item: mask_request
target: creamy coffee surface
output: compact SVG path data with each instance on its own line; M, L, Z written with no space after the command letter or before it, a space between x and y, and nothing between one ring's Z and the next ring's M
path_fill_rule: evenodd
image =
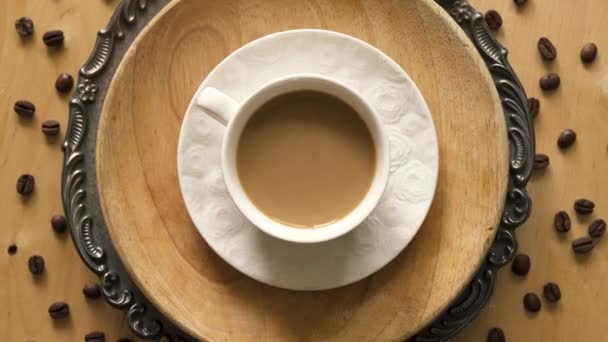
M350 213L361 201L369 189L374 176L376 159L373 139L366 124L352 107L335 97L315 91L298 91L276 97L259 108L248 121L241 135L237 149L237 170L240 181L248 197L259 210L274 220L299 228L315 228L335 222Z

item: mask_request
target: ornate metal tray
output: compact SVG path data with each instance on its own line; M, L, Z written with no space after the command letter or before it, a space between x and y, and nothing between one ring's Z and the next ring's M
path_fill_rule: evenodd
M64 145L64 164L62 176L62 198L73 241L82 259L89 268L99 276L105 298L113 306L126 312L130 328L140 337L164 341L193 339L177 328L157 311L133 283L115 250L106 228L100 206L94 157L97 128L101 111L109 84L126 51L142 29L169 1L165 0L123 0L119 4L107 27L99 31L96 45L89 59L80 70L77 90L69 105L70 117ZM528 111L525 92L507 60L507 50L494 39L480 14L464 0L436 0L460 26L476 47L486 64L496 86L504 112L508 133L510 152L510 169L507 196L500 226L487 256L474 278L463 292L436 321L410 339L414 341L446 341L455 335L477 316L491 296L498 270L512 259L518 250L515 229L526 220L531 209L531 201L525 188L531 174L533 157L535 153L533 125Z

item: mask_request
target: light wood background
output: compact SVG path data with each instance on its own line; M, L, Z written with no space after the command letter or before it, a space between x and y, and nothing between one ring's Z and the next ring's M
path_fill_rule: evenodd
M0 340L13 342L36 341L82 341L85 334L94 330L103 330L111 342L123 336L131 336L124 316L101 300L86 300L81 291L84 283L96 278L82 263L68 234L58 235L52 231L49 221L53 214L62 212L60 193L60 179L62 156L60 146L63 139L47 140L40 130L41 122L47 119L55 119L61 122L63 134L67 120L68 97L59 96L54 87L55 78L63 71L76 75L79 67L87 58L95 39L97 30L104 26L118 1L95 0L91 1L67 0L40 1L36 0L0 1ZM36 179L36 190L26 202L15 191L15 180L22 173L32 173ZM65 47L58 51L48 51L41 38L45 31L56 28L64 30L66 36ZM34 119L20 122L13 110L14 101L25 98L31 100L37 107ZM46 311L51 303L59 300L70 303L71 319L53 322ZM35 32L32 38L22 41L15 31L13 22L21 16L29 16L34 20ZM46 265L45 275L34 280L27 267L27 259L35 253L44 257ZM10 257L7 251L10 244L16 244L19 251Z
M570 247L571 239L587 235L586 228L591 220L599 217L608 218L608 30L605 25L608 17L608 2L601 0L572 1L530 0L526 6L518 9L511 0L471 0L478 10L496 9L503 15L504 23L496 36L510 51L509 58L529 95L541 100L541 111L535 122L537 152L547 154L551 159L550 167L532 178L528 188L534 203L531 217L518 231L521 252L530 255L532 267L527 277L521 278L512 274L508 268L500 272L495 294L481 315L456 341L483 341L489 327L500 326L505 330L508 341L607 341L608 325L599 323L608 315L608 241L601 241L592 254L584 257L576 257ZM543 285L549 281L555 281L561 286L562 300L556 305L550 305L543 299L543 308L537 315L524 312L522 301L525 293L531 291L541 294ZM536 43L541 36L547 36L555 45L559 55L553 63L543 63L536 48ZM596 209L592 217L582 220L576 218L572 209L573 201L582 196L596 201ZM559 237L552 227L553 215L561 209L569 211L573 221L572 231ZM561 75L561 87L554 94L543 94L538 85L539 76L548 72L555 72ZM594 41L599 48L598 58L593 65L586 67L580 62L579 53L583 43ZM565 152L560 152L556 144L557 137L564 128L572 128L579 134L576 144Z
M608 39L604 22L608 14L608 3L602 0L575 2L544 0L530 0L528 5L519 10L508 0L471 0L479 10L494 8L502 12L505 23L497 36L510 49L510 59L530 95L541 98L541 113L536 121L538 150L551 156L551 167L534 177L529 187L535 205L530 219L518 232L521 251L531 255L533 269L525 279L515 278L507 269L500 273L495 293L488 307L474 323L464 331L457 341L483 341L489 327L500 326L505 330L509 341L601 341L608 330L601 318L608 316L608 276L605 272L608 252L605 240L588 257L576 258L569 247L571 239L585 234L585 221L574 220L573 230L565 237L558 237L551 228L553 214L560 209L570 210L573 200L583 196L593 199L597 205L595 217L608 216L608 59ZM0 173L0 283L0 339L10 341L82 340L83 335L92 330L104 330L111 341L128 334L123 315L101 301L85 300L80 292L83 283L94 278L81 262L67 237L54 235L48 223L51 214L61 211L59 175L61 164L60 141L48 142L39 131L39 124L46 118L57 118L65 127L67 98L56 96L53 86L56 75L64 71L76 74L78 67L86 58L94 41L96 31L105 24L116 2L99 0L9 1L0 2ZM540 313L532 316L524 312L521 302L524 292L534 291L540 294L543 284L551 279L562 286L563 299L559 304L551 306L545 303ZM57 53L49 53L41 41L42 32L51 28L60 28L67 32L66 49ZM23 203L13 188L16 177L25 171L36 175L36 192L29 201ZM14 100L28 98L37 104L37 114L31 126L19 123L12 110ZM537 85L539 76L550 69L562 75L562 87L554 95L542 95ZM57 299L71 303L72 319L56 325L48 319L47 306ZM540 36L551 37L558 50L558 59L546 66L537 55L536 42ZM13 27L14 20L23 15L33 17L37 30L32 40L22 44ZM595 41L600 48L599 58L592 67L583 67L578 58L579 49L585 41ZM568 126L580 133L576 145L564 154L556 148L555 140L560 131ZM48 273L38 281L33 281L27 269L27 258L33 254L44 255ZM10 257L6 251L13 242L20 248L16 255Z

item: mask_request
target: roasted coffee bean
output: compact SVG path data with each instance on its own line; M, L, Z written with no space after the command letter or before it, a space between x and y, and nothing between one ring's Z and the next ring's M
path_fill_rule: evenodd
M72 76L69 74L65 73L61 73L57 78L55 83L55 87L59 93L65 93L69 92L72 88L74 84L74 80Z
M31 194L33 192L35 185L35 180L33 176L29 174L22 174L18 179L16 184L16 188L18 193L24 196Z
M60 130L60 124L58 121L54 120L47 120L42 123L42 127L41 128L43 133L47 136L55 136L59 134Z
M7 251L9 255L15 255L17 253L18 249L18 247L14 244L13 244L9 246Z
M536 154L534 159L533 168L536 170L544 169L548 167L550 164L550 160L548 156L544 154Z
M105 342L105 335L103 332L97 331L93 331L95 332L91 332L85 335L85 342Z
M520 254L516 255L513 261L511 266L512 272L518 275L523 276L527 275L530 269L531 264L529 256L525 254Z
M575 239L572 243L572 247L575 253L580 254L584 254L590 252L594 247L594 242L592 238L588 237L580 237L582 238Z
M18 100L14 105L14 110L19 116L28 118L32 117L35 113L36 107L35 109L35 105L31 102L26 100Z
M83 293L85 297L90 298L99 298L101 295L100 287L98 283L93 282L89 282L84 285L83 289Z
M565 149L569 147L576 141L577 137L576 133L571 129L564 129L560 134L557 141L557 144L560 149Z
M503 22L501 15L495 10L490 10L488 11L487 11L484 17L487 24L490 29L495 30L499 29L502 26Z
M546 300L547 300L554 303L560 300L561 298L561 291L559 287L556 283L552 282L549 282L543 286L543 294Z
M521 6L527 3L527 0L513 0L514 2L517 6Z
M502 329L496 327L491 329L490 329L487 336L487 342L505 342L506 340L505 335Z
M536 312L540 311L541 307L541 303L539 298L536 294L532 293L527 293L524 297L523 303L526 310L530 312Z
M559 88L561 81L559 75L558 75L554 73L549 73L549 74L542 76L539 81L540 86L542 90L554 90L558 88Z
M581 50L580 55L582 62L586 64L591 63L595 60L597 55L598 49L596 45L597 44L591 43L586 43Z
M45 268L45 263L43 257L42 257L38 255L32 255L28 260L28 267L31 273L35 275L39 275L43 273Z
M592 213L594 209L595 205L593 201L586 199L582 198L575 201L574 206L574 210L580 215L587 215Z
M532 118L536 118L538 116L540 109L540 103L538 99L533 97L531 97L526 101L528 102L528 106L529 112L532 117Z
M570 230L571 226L571 220L567 212L563 211L559 211L561 212L556 213L554 217L554 225L555 229L559 232L567 232Z
M602 237L605 234L607 225L605 221L602 219L597 219L590 224L588 228L588 233L590 237L594 239L598 239Z
M50 30L52 31L47 31L43 36L43 41L47 46L52 47L59 47L63 45L64 39L64 35L63 31L59 30Z
M67 222L65 216L61 215L57 214L59 215L54 215L51 219L51 225L53 230L58 233L62 233L66 231L67 229Z
M554 60L557 56L557 52L554 46L551 41L547 38L545 37L541 37L538 42L537 45L538 50L541 56L544 60L550 61Z
M65 318L69 315L70 311L69 306L67 303L63 302L55 302L49 307L48 311L52 319L60 319Z
M15 28L18 34L23 37L31 36L33 34L34 30L34 24L32 20L30 18L26 17L22 17L22 18L17 19L15 23Z

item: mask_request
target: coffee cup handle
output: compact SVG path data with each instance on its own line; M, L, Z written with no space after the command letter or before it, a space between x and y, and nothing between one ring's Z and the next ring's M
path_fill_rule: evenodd
M200 107L210 116L226 127L230 121L237 112L240 106L240 104L229 96L217 89L212 87L205 87L196 100L196 105Z

